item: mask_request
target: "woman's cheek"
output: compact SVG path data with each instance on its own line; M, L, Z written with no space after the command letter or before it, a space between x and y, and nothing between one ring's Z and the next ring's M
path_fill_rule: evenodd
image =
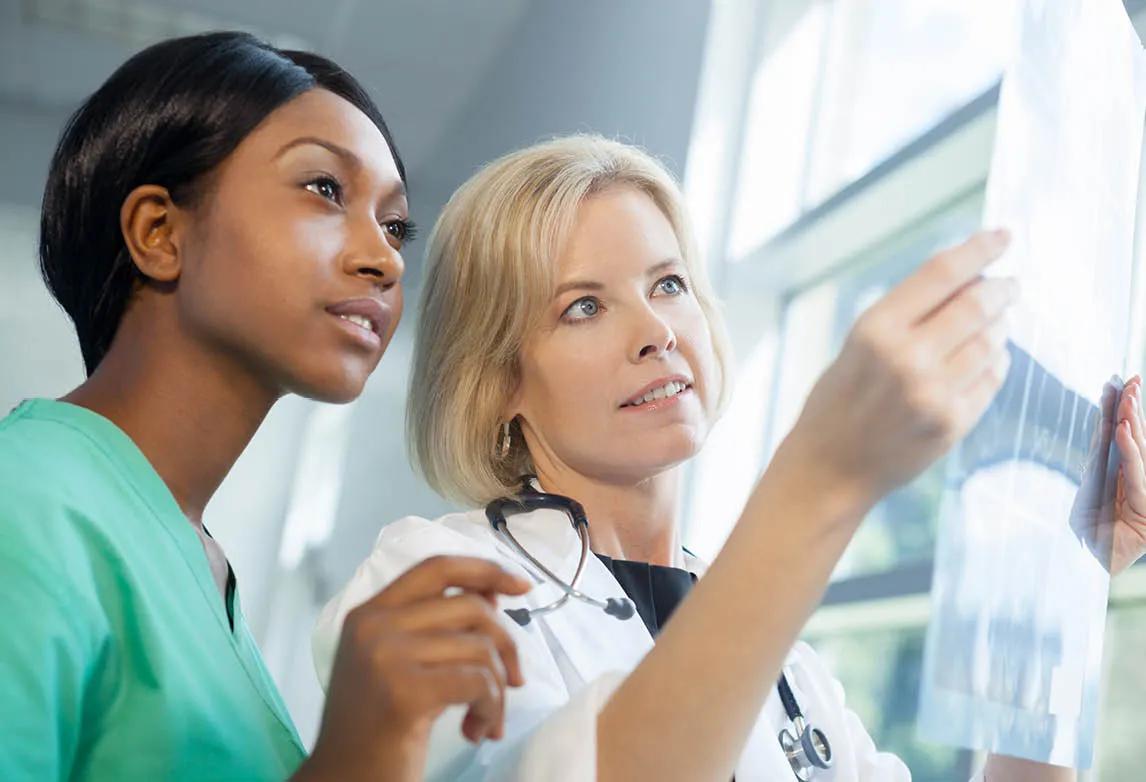
M686 355L693 376L694 388L698 393L703 408L710 420L715 412L719 388L724 379L720 377L720 371L710 333L706 327L688 336L688 349Z
M392 316L388 332L384 339L384 345L388 345L399 324L404 311L404 292L401 283L398 283L383 295L385 299L390 305L392 310Z

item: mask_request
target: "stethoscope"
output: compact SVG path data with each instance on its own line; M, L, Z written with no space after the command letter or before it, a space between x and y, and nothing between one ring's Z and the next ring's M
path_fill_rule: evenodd
M636 612L633 602L627 598L608 598L603 601L581 592L577 587L589 555L589 540L588 521L582 505L569 497L539 491L533 488L534 475L522 477L520 492L515 496L496 499L485 507L486 516L496 534L548 582L562 592L559 598L538 608L503 609L520 626L527 626L535 615L544 615L557 610L573 598L598 608L620 620L630 620ZM507 517L541 509L558 510L567 515L580 540L580 557L572 579L567 583L531 555L513 535L508 526ZM778 692L791 727L782 729L777 737L796 777L803 782L813 779L818 770L831 769L833 762L832 748L824 732L811 725L803 715L785 674L781 673L778 684Z
M496 533L538 572L564 593L557 600L538 608L505 609L505 613L521 626L527 626L534 615L544 615L557 610L572 597L599 608L608 614L622 620L630 619L635 613L635 605L627 598L609 598L603 602L579 591L577 587L589 553L588 523L583 507L570 497L536 491L532 484L533 476L524 476L522 480L522 489L516 496L497 499L486 505L486 516ZM541 509L559 510L568 516L580 539L581 549L578 565L571 581L566 583L529 553L514 537L508 527L507 516L535 511Z

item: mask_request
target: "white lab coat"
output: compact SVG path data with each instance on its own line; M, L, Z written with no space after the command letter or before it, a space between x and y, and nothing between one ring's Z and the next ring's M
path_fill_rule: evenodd
M526 685L508 691L505 739L473 746L460 734L463 707L449 708L436 723L431 735L426 778L430 780L503 780L577 782L595 779L596 716L615 687L652 647L654 642L640 618L622 622L580 601L572 600L555 612L537 617L525 628L502 616L517 645ZM344 616L418 562L434 555L467 555L491 559L511 571L529 576L518 556L494 534L482 511L446 515L435 521L408 516L383 528L368 559L359 567L349 583L322 611L312 639L319 679L326 688ZM878 751L855 713L845 706L843 690L808 645L800 642L791 651L784 667L803 713L829 737L835 756L834 767L816 778L824 782L910 782L910 772L896 756ZM580 551L579 538L563 514L549 509L513 517L514 536L542 563L564 578L574 573ZM735 771L738 782L757 780L784 781L795 779L776 737L789 724L774 687L742 752ZM588 556L580 588L596 598L623 597L625 593L607 568L593 555ZM503 607L538 607L554 599L559 591L542 583L521 598L502 598ZM700 574L702 563L683 556L677 564Z

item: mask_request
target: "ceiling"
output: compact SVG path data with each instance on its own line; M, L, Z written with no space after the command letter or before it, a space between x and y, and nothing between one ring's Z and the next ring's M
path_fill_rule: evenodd
M420 166L495 56L512 36L529 4L529 0L498 0L480 3L437 0L402 2L395 0L337 0L321 3L299 0L49 0L0 0L0 103L53 115L70 111L131 53L160 38L212 29L236 28L249 30L277 44L312 49L333 58L363 81L381 106L411 168Z

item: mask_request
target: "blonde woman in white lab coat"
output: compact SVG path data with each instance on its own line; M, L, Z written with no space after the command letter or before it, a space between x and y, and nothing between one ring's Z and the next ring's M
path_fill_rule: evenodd
M489 609L513 633L525 685L506 689L504 739L470 744L460 734L464 708L448 709L431 724L426 775L434 780L788 780L796 778L777 737L790 723L776 689L782 669L804 716L832 742L833 765L812 778L828 782L901 782L911 775L899 758L877 750L831 674L797 635L820 598L833 567L868 509L890 490L921 472L973 426L1000 386L1008 365L1002 315L1016 294L1013 281L979 276L1007 245L1005 233L983 233L929 260L860 319L753 491L722 552L707 569L682 548L678 531L680 467L699 451L729 389L728 354L716 304L693 245L675 181L655 160L632 147L590 135L550 141L504 157L480 171L450 199L432 235L410 395L409 427L415 459L432 487L477 509L432 520L409 516L384 526L369 557L320 617L314 641L317 668L325 681L342 630L358 621L353 609L421 560L445 554L485 557L520 575L531 571L493 531L481 508L492 499L519 491L521 475L537 475L533 487L579 500L588 515L591 547L579 588L594 599L633 597L642 615L624 622L576 599L519 627L501 609L539 608L560 594L547 583ZM579 537L560 511L539 510L512 518L511 531L543 565L566 578L578 567ZM661 614L677 607L635 593L633 572L655 579L704 574L666 625ZM1073 780L1070 771L993 757L984 769L988 779ZM426 659L496 657L496 650L458 646ZM1120 447L1143 433L1134 414L1135 432L1119 431ZM1137 405L1129 383L1120 415Z

